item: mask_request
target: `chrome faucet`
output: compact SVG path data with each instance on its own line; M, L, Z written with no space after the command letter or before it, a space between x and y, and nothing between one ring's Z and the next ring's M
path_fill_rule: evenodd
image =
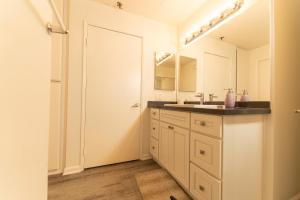
M203 105L204 103L204 93L198 93L194 96L196 97L200 97L200 105Z
M209 101L212 102L215 100L213 99L218 97L213 94L209 94Z

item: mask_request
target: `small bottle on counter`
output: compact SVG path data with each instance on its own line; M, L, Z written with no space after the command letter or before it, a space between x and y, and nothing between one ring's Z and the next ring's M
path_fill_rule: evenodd
M234 93L233 89L229 88L230 89L224 89L229 91L227 92L226 97L224 103L226 108L233 108L235 107L236 97L235 93Z
M250 96L249 98L248 91L245 89L244 89L240 99L241 102L249 102L250 100Z

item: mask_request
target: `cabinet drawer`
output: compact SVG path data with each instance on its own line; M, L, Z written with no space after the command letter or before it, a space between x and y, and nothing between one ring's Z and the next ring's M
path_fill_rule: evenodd
M196 114L192 113L191 116L191 129L194 131L200 132L207 135L219 138L222 138L222 121L223 121L221 116L210 115Z
M152 138L150 140L150 152L154 159L155 158L157 161L158 159L158 155L159 151L158 153L159 149L158 142L156 139Z
M221 181L218 180L209 175L195 165L191 163L190 166L190 191L192 195L196 198L200 200L221 200Z
M159 121L154 119L151 119L151 125L150 129L151 127L150 133L151 131L151 136L157 139L159 138Z
M161 121L162 121L173 124L180 127L189 128L190 126L190 113L186 112L182 112L166 110L161 110L160 113L160 117Z
M220 140L212 138L202 135L198 133L192 132L191 135L191 144L190 155L191 161L199 166L214 176L220 179L221 179L221 159L222 143Z
M151 108L150 111L151 118L159 120L160 118L160 114L159 109Z

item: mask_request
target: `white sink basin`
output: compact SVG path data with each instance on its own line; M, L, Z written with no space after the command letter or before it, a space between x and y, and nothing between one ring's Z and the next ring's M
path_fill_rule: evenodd
M166 104L163 106L170 107L176 107L191 108L202 108L206 109L204 108L209 109L225 109L225 106L223 105L208 105L192 104Z
M225 109L225 105L194 105L194 108L200 108L215 109Z

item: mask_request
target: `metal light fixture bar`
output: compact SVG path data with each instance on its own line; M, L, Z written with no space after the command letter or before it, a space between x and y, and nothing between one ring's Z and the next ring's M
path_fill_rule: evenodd
M196 31L186 38L184 44L187 45L207 32L234 14L241 9L242 5L244 4L244 0L237 0L239 1L235 2L234 6L235 7L224 10L219 16L214 18L211 20L205 25L204 25L197 30L199 31Z
M165 53L165 54L161 56L158 58L156 58L156 64L157 66L161 64L170 58L173 54L169 53Z
M50 22L49 24L48 22L46 29L47 27L48 33L51 33L66 34L70 33L69 32L66 27L60 14L59 13L59 12L53 0L49 0L49 2L59 24L61 28L61 30L55 30Z

